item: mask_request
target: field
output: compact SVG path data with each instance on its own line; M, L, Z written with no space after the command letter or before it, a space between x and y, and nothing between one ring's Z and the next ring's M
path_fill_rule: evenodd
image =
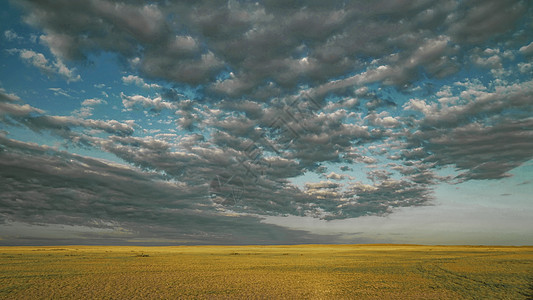
M0 247L0 299L108 299L199 298L218 299L222 298L315 299L491 299L533 299L533 247L437 246L388 245L300 245L296 246L188 246L166 247L97 247L87 246L36 247Z

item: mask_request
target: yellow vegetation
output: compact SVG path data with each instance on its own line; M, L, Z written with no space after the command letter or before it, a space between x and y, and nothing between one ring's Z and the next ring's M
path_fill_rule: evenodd
M221 298L316 299L470 299L527 299L533 297L533 247L422 246L404 245L299 245L295 246L188 246L166 247L94 247L90 246L46 247L0 247L0 299L101 299L200 298L217 299Z

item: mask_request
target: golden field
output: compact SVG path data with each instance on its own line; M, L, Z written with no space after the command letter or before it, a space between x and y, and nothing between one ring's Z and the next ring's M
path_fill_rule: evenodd
M533 247L442 246L386 245L297 245L293 246L187 246L165 247L79 246L40 247L0 247L0 299L180 299L195 298L208 299L232 298L262 299L507 299L533 299Z

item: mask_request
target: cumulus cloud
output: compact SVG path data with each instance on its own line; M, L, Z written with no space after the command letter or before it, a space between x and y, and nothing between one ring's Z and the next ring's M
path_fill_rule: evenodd
M349 175L342 174L338 174L334 172L332 172L324 176L327 178L325 179L340 180L348 179L352 180L355 179L355 178Z
M460 170L465 171L458 177L469 179L495 179L509 176L508 171L524 163L533 157L528 149L532 147L531 122L531 97L533 86L531 80L506 86L497 86L490 90L481 85L459 83L458 97L446 97L438 106L435 102L429 103L422 100L412 99L405 105L405 109L415 110L423 113L425 117L419 121L422 130L416 131L408 137L410 151L404 153L404 159L409 159L418 151L418 157L434 163L439 166L454 165Z
M387 111L385 111L378 114L374 113L371 113L364 118L372 125L375 126L390 128L394 128L400 126L400 122L397 118L389 116Z
M374 164L376 159L352 151L352 142L364 143L383 138L392 132L380 129L399 129L402 120L383 111L371 112L363 118L371 127L347 123L351 111L358 108L359 99L348 97L345 103L330 103L330 111L313 114L291 113L298 121L286 117L287 106L276 109L251 100L256 96L282 92L282 99L302 82L315 84L309 91L319 102L330 93L342 93L352 89L355 96L366 84L375 83L403 87L419 77L421 70L436 77L447 76L457 71L461 57L461 43L480 44L494 36L500 36L514 26L516 20L528 12L530 4L519 1L504 3L497 1L458 3L451 1L399 5L391 0L364 4L313 3L302 7L270 1L258 4L198 2L193 4L177 3L125 3L110 1L64 2L60 11L54 3L22 1L21 5L26 9L26 22L45 29L41 39L57 57L64 59L82 59L97 51L112 51L135 61L141 75L175 83L206 84L205 89L237 98L252 94L252 99L222 107L244 112L247 118L205 119L199 112L184 109L160 96L152 97L120 94L125 109L149 109L156 112L166 109L179 112L179 127L190 131L199 126L212 126L221 131L215 134L217 144L228 146L236 143L235 137L250 138L265 149L274 144L285 152L288 159L298 160L303 168L314 169L318 163L347 161ZM471 116L470 110L482 109L477 114L501 110L507 101L493 101L490 94L461 107L440 108L423 100L413 99L404 107L425 113L424 125L444 124L445 117L459 121ZM471 56L474 63L493 68L502 68L500 56L486 53ZM157 84L148 84L143 77L136 75L122 76L123 82L147 88L158 88ZM45 69L51 64L35 53L35 63ZM367 108L377 110L384 100L367 102ZM525 96L503 96L517 105ZM527 45L519 49L521 53L528 54ZM272 135L280 126L283 131ZM370 60L357 59L366 55ZM253 128L257 123L262 131ZM61 26L66 21L70 26Z
M512 28L516 21L521 16L528 11L529 3L519 0L503 2L496 0L490 1L468 1L460 4L460 10L449 19L453 22L449 29L456 40L472 43L480 43L499 34L503 33ZM494 18L489 18L490 15Z
M487 68L498 69L502 68L502 61L500 56L496 54L495 55L482 57L483 56L476 55L471 58L476 65Z
M89 99L87 99L82 102L81 105L84 106L95 106L100 104L107 103L107 102L101 99L93 98Z
M15 31L9 29L4 31L4 37L9 41L22 40L22 36L21 38Z
M151 84L146 83L141 77L134 75L130 75L126 76L123 76L122 79L123 82L129 84L134 84L140 87L147 89L156 88L154 89L161 88L161 86L155 83Z
M19 4L26 8L26 22L44 28L45 34L41 38L58 58L81 59L93 52L102 50L116 52L136 60L141 72L150 77L191 84L208 83L214 91L236 96L246 93L267 95L272 88L291 89L303 81L326 83L329 79L357 71L365 74L356 82L372 82L384 80L386 84L403 85L418 76L420 67L424 67L429 73L442 77L457 71L456 47L452 44L463 42L480 43L495 35L501 34L512 28L516 21L528 11L530 5L522 1L468 1L459 5L454 1L440 1L436 3L416 3L398 6L394 1L383 0L370 4L332 2L328 4L311 3L303 7L267 1L256 5L252 3L199 1L195 3L127 3L101 0L79 3L75 1L61 2L62 9L56 9L56 3L23 1ZM381 65L376 68L356 58L359 54L373 56ZM228 68L232 70L229 78L216 80L216 76ZM399 49L397 54L390 55L392 49Z
M86 118L92 116L95 106L105 103L107 103L106 101L101 99L96 98L93 98L89 99L85 99L81 104L82 107L72 112L72 115L77 116L75 117Z
M418 184L403 180L396 180L388 179L372 185L356 182L350 185L346 195L347 196L355 197L355 201L353 200L343 204L340 208L345 214L357 214L362 215L370 213L385 214L389 212L395 207L405 207L421 205L427 205L432 198L432 191L425 185Z
M9 52L13 54L18 53L20 58L25 61L37 68L43 73L47 75L59 75L65 78L69 82L81 81L81 76L75 73L75 69L69 69L64 63L61 59L57 59L55 62L51 62L41 53L26 49L10 49Z
M531 72L533 69L533 64L531 63L519 63L518 66L519 71L522 73L531 73Z
M426 126L435 126L439 127L454 126L472 121L472 119L484 115L494 115L512 109L519 109L527 111L531 111L531 104L530 97L533 90L533 81L527 81L519 83L494 87L493 91L488 91L486 87L469 83L465 84L459 82L455 85L464 87L460 93L456 98L445 97L439 98L441 105L436 102L429 102L419 99L411 99L403 108L418 111L424 114L425 118L421 122Z
M161 96L159 96L152 98L146 97L141 95L137 95L129 96L121 93L122 102L126 110L131 110L137 107L146 108L156 112L158 112L164 109L174 110L178 107L173 103L164 101Z
M507 172L517 167L533 158L530 150L533 145L533 135L532 118L521 120L504 119L494 125L484 125L477 123L470 124L458 127L451 130L442 132L429 130L424 132L424 140L428 142L423 149L428 153L424 160L440 166L453 165L463 172L457 178L462 179L496 179L510 176ZM419 144L421 136L415 134L413 143Z
M533 42L530 43L530 44L523 46L519 49L520 53L524 54L525 55L529 55L533 54Z

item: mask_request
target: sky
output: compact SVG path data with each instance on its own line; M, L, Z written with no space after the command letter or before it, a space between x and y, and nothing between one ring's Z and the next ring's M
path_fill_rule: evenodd
M454 0L302 1L291 0L217 1L12 0L0 2L0 245L118 244L125 245L357 243L533 245L533 2L508 0L458 1Z

